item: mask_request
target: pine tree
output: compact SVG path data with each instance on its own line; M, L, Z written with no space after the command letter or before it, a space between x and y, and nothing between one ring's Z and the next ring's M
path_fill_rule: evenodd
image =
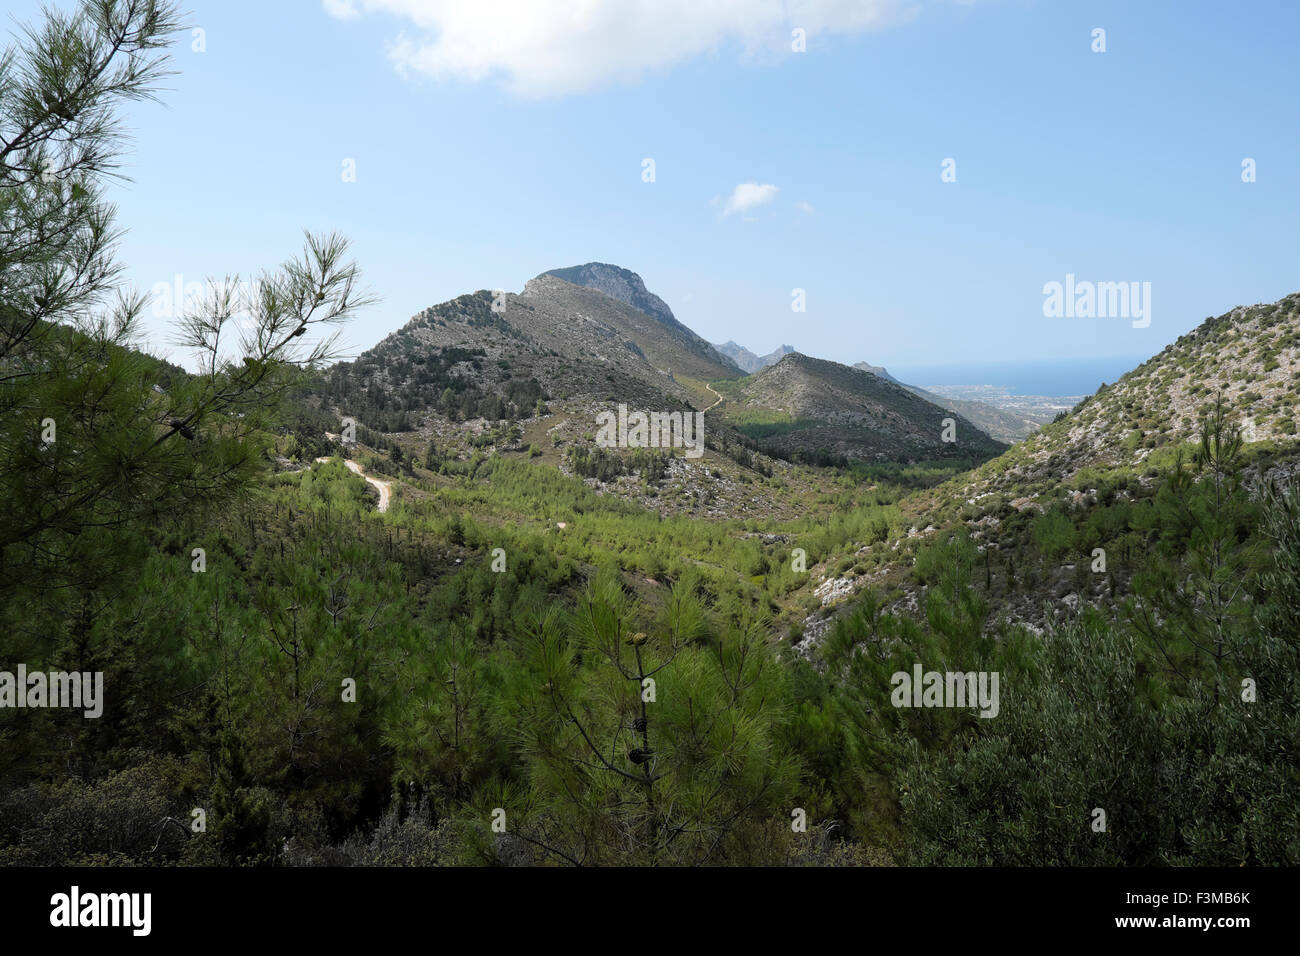
M312 343L302 337L307 330L337 326L370 299L359 289L357 268L345 260L347 242L339 237L307 237L302 255L261 276L249 301L240 298L237 278L214 285L202 301L189 303L176 321L180 344L195 351L198 373L190 374L133 350L146 297L120 290L113 208L104 198L104 179L116 174L124 137L118 114L126 102L152 98L166 67L165 44L180 25L174 6L168 2L96 0L71 13L49 10L42 27L28 29L25 43L0 59L0 365L0 589L36 591L35 601L66 588L107 588L115 573L137 567L144 553L132 529L219 509L233 499L263 467L262 437L302 370L316 368L334 353L333 337ZM251 320L239 343L227 342L240 314Z
M1201 424L1199 446L1190 464L1179 454L1173 470L1157 494L1148 529L1156 543L1133 583L1135 598L1128 606L1130 620L1144 638L1150 665L1185 685L1207 681L1217 702L1236 645L1250 621L1249 589L1260 559L1250 537L1258 521L1258 506L1247 493L1242 476L1242 438L1220 395Z
M642 626L638 609L612 573L600 573L571 616L552 609L535 615L529 628L527 661L514 691L511 718L534 798L515 833L533 847L541 860L582 864L673 865L770 861L782 846L782 833L789 835L797 767L775 732L785 676L767 650L761 627L717 627L693 593L693 582L680 582L653 620Z

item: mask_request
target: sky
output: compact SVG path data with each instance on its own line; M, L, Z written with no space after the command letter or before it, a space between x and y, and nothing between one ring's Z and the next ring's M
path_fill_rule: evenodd
M693 329L714 343L732 339L762 355L783 343L820 358L894 366L1152 355L1209 316L1300 291L1300 133L1295 38L1300 32L1300 3L1189 0L368 0L191 0L163 101L129 106L128 182L115 185L127 278L144 291L274 266L301 247L303 229L344 233L378 303L347 326L343 345L355 355L424 308L479 288L515 291L544 270L596 260L631 268ZM1076 281L1138 283L1149 319L1046 314L1047 285ZM148 346L185 365L162 305L147 319ZM38 16L38 2L9 0L9 28Z

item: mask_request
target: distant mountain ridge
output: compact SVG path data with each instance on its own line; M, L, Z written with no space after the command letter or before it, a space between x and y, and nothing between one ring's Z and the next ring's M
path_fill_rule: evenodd
M969 400L954 399L902 382L893 376L882 366L874 366L864 362L857 362L853 367L876 375L909 390L928 401L962 415L990 436L1002 442L1011 443L1021 439L1032 433L1041 423L1021 416L1012 414L987 403Z
M901 386L912 388L890 374L884 366L874 366L864 361L862 362L854 363L852 367L861 370L869 372Z
M769 363L732 343L741 359L759 361L759 371L746 377L737 362L681 323L635 272L604 262L541 272L518 294L471 293L423 310L404 326L353 361L329 369L325 391L334 404L378 431L397 432L476 421L499 422L535 419L556 403L567 409L616 402L649 409L710 409L717 423L737 430L770 454L817 463L964 458L979 460L1001 452L1003 444L982 430L982 422L947 403L892 380L883 368L857 369L781 347L779 360ZM957 441L942 441L943 421L955 419Z
M888 372L887 368L860 361L850 367L869 373L907 389L934 404L960 414L997 441L1011 443L1023 439L1037 429L1047 419L1037 420L998 408L988 403L971 400L949 398L903 382ZM742 369L753 374L780 361L784 356L797 352L792 346L783 345L773 352L761 357L732 340L714 347L729 358Z
M786 355L796 351L792 346L783 344L767 355L759 356L732 340L720 345L715 344L714 348L732 360L739 368L748 373L752 374L769 365L773 364Z
M996 440L1010 444L1026 437L1038 428L1042 422L1006 411L984 402L951 398L902 382L891 374L882 366L873 366L866 362L858 362L852 367L874 374L909 390L930 402L962 415Z

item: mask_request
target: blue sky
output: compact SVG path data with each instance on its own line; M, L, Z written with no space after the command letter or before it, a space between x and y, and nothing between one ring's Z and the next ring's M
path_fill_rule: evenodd
M399 327L421 308L482 287L520 291L527 279L547 269L599 259L637 270L683 321L711 341L735 340L762 354L783 342L827 359L901 366L1012 359L1149 356L1206 318L1239 304L1272 301L1300 289L1300 154L1295 37L1300 34L1300 3L947 0L591 0L577 18L574 4L489 0L189 0L190 23L203 29L204 53L181 36L165 103L131 106L130 183L115 187L129 277L139 288L274 265L299 246L303 228L344 232L380 302L346 329L345 342L354 354ZM1124 319L1044 318L1043 286L1070 273L1082 280L1151 282L1151 325L1140 330ZM749 192L768 201L728 214L728 200L742 183L777 188ZM150 345L183 360L168 344L168 322L150 318ZM807 52L790 52L791 29L808 23ZM34 17L36 2L9 3L16 20ZM1257 161L1257 182L1241 182L1243 158ZM791 312L792 289L806 290L807 312ZM940 181L944 159L955 159L957 182ZM1106 29L1106 53L1091 51L1096 27ZM356 182L342 181L343 160L356 160ZM643 159L655 160L655 182L642 181Z

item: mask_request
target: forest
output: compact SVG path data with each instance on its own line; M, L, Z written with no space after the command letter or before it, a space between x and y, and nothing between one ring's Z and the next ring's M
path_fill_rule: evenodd
M665 476L666 455L578 454L572 471L486 445L466 457L442 456L437 443L403 444L410 408L361 383L365 369L340 364L332 335L373 301L344 237L308 232L300 251L266 273L239 341L219 293L176 322L193 362L183 369L148 355L138 340L145 299L118 292L117 227L103 185L121 152L121 105L154 95L179 21L169 3L93 3L49 17L0 68L0 637L0 671L102 673L103 713L0 707L0 863L7 865L458 866L1295 865L1300 854L1300 490L1266 481L1230 407L1209 406L1195 443L1107 478L1088 507L1005 512L1008 545L994 558L956 521L910 536L919 515L961 512L951 483L967 463L858 463L806 456L782 480L819 482L800 518L666 516L589 483L636 471L651 485ZM924 670L999 673L1002 698L996 720L969 708L900 708L891 704L891 674ZM803 615L819 607L806 568L862 576L897 565L924 596L908 609L890 587L864 588L830 624L815 655L801 652ZM447 370L482 358L465 350L427 358L419 398L451 415L524 420L547 396L536 381L520 380L513 409L483 407ZM363 409L357 445L341 446L342 418L321 396L323 380ZM400 479L387 512L341 456ZM1044 584L1066 568L1101 605L1065 607ZM1009 619L1002 609L1011 595L1049 606L1042 628Z

